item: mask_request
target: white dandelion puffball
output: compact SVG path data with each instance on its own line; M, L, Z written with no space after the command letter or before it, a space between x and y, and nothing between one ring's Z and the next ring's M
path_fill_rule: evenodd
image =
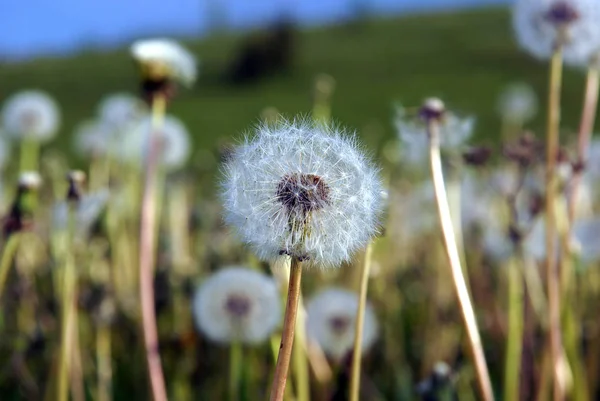
M86 236L90 231L93 225L98 219L108 203L110 195L109 191L105 189L97 192L84 195L78 202L75 211L74 209L75 226L76 233L81 236ZM66 230L69 226L69 203L64 201L54 205L53 222L53 229L59 231Z
M232 151L223 168L225 176L222 191L226 222L237 230L240 237L263 260L272 260L283 254L325 267L338 265L350 259L353 253L367 244L377 232L379 213L382 206L382 185L378 176L379 172L359 149L356 139L331 126L320 125L304 120L288 122L281 119L272 125L262 125L258 127L256 135Z
M171 116L166 116L161 127L155 132L155 139L158 143L162 164L167 170L174 170L180 168L188 161L191 150L191 146L189 133L184 124L178 118ZM133 161L137 160L141 161L143 157L147 152L150 136L152 132L152 121L151 116L143 119L129 132L124 135L122 146L118 150L119 155L123 161Z
M397 134L402 144L402 154L401 161L413 165L420 165L424 163L428 160L429 143L426 124L421 120L408 115L402 107L398 107L394 122ZM468 117L462 118L452 113L446 112L440 126L440 144L443 149L450 150L454 150L458 149L466 143L471 137L474 131L475 121L475 117Z
M15 94L7 99L4 104L2 112L2 117L5 131L13 138L18 140L27 137L41 142L45 142L53 138L59 126L60 120L59 110L55 101L47 94L41 91L33 90L27 90Z
M515 83L506 87L499 96L497 109L501 117L508 121L516 123L523 123L533 118L536 114L538 110L538 99L533 88L529 85L524 83Z
M138 98L126 93L114 93L102 99L98 106L97 114L100 121L116 130L121 130L137 120L143 115L143 106Z
M319 344L325 353L338 361L343 359L353 347L355 335L355 324L359 301L357 294L341 289L331 288L322 291L309 301L306 308L307 314L306 328L308 337ZM363 337L361 347L363 353L369 349L378 337L378 324L372 308L367 302L365 310L363 329Z
M174 40L160 38L156 39L151 39L136 41L131 47L131 53L134 59L143 64L157 63L166 67L171 77L179 81L186 86L191 86L196 79L197 69L195 57L186 49Z
M513 10L513 25L520 46L535 57L541 59L549 59L557 45L562 45L563 54L565 62L572 65L589 65L600 52L600 3L596 0L517 0Z
M221 343L230 343L234 341L239 341L244 343L255 344L265 341L280 324L282 312L280 296L276 281L271 277L256 271L238 266L230 266L219 270L203 282L196 291L193 298L193 311L196 324L199 329L210 340Z
M73 146L77 153L81 155L90 156L104 155L108 153L114 138L114 131L103 122L96 120L83 122L76 127L73 139Z

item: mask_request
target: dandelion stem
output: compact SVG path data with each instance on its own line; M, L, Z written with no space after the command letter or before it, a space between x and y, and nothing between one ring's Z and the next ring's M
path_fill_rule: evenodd
M297 258L293 258L291 263L289 284L284 323L277 361L270 397L270 401L279 401L283 400L292 350L297 312L301 289L302 264Z
M140 236L140 253L139 257L140 269L140 291L143 327L146 355L148 366L148 372L154 401L167 401L167 395L158 346L158 337L156 319L156 313L154 307L154 274L156 234L157 182L156 177L158 168L159 154L156 132L163 124L166 105L166 99L161 95L156 95L152 103L152 126L148 139L148 150L146 162L144 185L141 209Z
M454 284L467 333L471 352L473 357L482 398L485 401L490 401L494 399L491 383L479 332L473 308L466 284L453 228L453 223L450 213L443 175L441 160L439 138L439 127L437 121L430 120L428 126L430 141L430 162L434 189L446 252L450 266Z
M578 159L580 163L585 164L586 156L595 122L598 99L600 79L600 69L591 66L587 72L586 86L578 136ZM576 210L575 211L578 188L582 177L583 169L578 169L575 174L572 180L572 186L570 194L569 213L569 221L573 222Z
M305 324L306 320L306 314L303 305L302 294L299 295L299 304L296 323L295 336L296 346L293 348L294 370L296 381L296 401L310 401L310 389L308 367L308 351L306 339L306 328Z
M10 236L4 248L2 253L2 257L0 260L0 296L2 295L8 276L9 271L17 251L19 247L20 237L20 233L15 233Z
M243 353L242 345L240 341L233 341L230 347L230 360L229 389L229 401L237 401L241 398L239 393L241 380L242 367Z
M22 139L20 146L20 172L31 171L38 171L39 155L40 151L40 147L39 142L29 136L27 136Z
M372 243L369 243L365 253L361 278L358 309L355 324L355 334L352 358L351 378L350 387L350 401L358 401L360 392L361 357L362 353L361 350L363 335L364 318L368 286L368 281L370 272L372 255Z
M111 354L111 334L109 325L101 323L97 331L96 343L97 361L97 372L98 378L97 401L108 401L112 400L112 377Z
M524 300L523 295L524 291L523 280L519 263L523 257L515 258L510 259L508 270L508 332L504 380L504 392L503 397L507 400L519 400L519 388L522 350L523 346L524 320L523 322L524 315L523 311L524 305ZM522 256L520 248L517 255Z
M557 190L557 183L555 174L557 157L559 145L560 101L562 74L562 51L559 46L553 54L550 68L547 131L546 192L545 207L546 225L545 242L547 251L546 260L546 273L549 309L549 327L550 349L553 377L553 396L555 401L559 401L565 399L565 385L562 370L564 361L561 335L560 318L560 281L557 267L556 236L556 225L555 206Z

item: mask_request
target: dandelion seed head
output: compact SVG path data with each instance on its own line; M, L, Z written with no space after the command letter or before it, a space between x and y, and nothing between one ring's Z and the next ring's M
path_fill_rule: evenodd
M186 127L179 119L173 116L166 116L161 127L155 133L155 139L160 150L162 163L165 168L169 170L175 170L181 167L188 161L191 150L190 137ZM151 117L147 117L138 122L126 136L123 144L119 149L119 156L123 161L142 160L142 158L147 152L149 139L153 130Z
M258 126L255 136L236 148L225 162L222 195L225 212L225 221L237 230L239 235L259 257L265 260L272 260L283 254L309 261L324 267L337 265L350 259L353 253L366 245L377 232L379 215L382 204L381 194L382 190L378 169L374 167L359 148L355 138L332 126L318 125L305 120L286 121L280 118L275 124Z
M222 269L211 276L198 287L193 299L193 308L195 321L200 331L206 335L210 340L221 343L229 343L235 341L253 344L265 341L279 325L281 318L281 304L277 284L273 278L253 270L238 266L230 266Z
M81 123L76 129L73 139L73 147L78 154L85 156L92 156L105 155L109 153L114 137L114 132L108 125L98 120L92 120Z
M115 130L120 131L129 126L133 122L137 121L143 114L143 110L142 105L138 98L126 93L116 93L107 96L100 101L97 111L99 121L102 123Z
M195 57L186 49L174 40L160 38L136 41L131 47L131 53L134 59L140 63L145 70L144 73L150 78L157 79L167 78L174 79L187 86L191 86L196 79L197 68Z
M501 93L498 100L497 110L502 118L508 121L521 124L529 120L535 116L538 110L538 100L533 88L529 85L522 83L517 83L507 86Z
M540 59L549 59L557 45L562 46L564 59L567 64L585 66L591 63L597 56L600 51L600 4L595 0L517 0L513 10L513 25L519 43L523 49Z
M2 117L5 130L13 139L20 140L26 136L40 142L46 142L53 138L59 126L60 120L59 110L57 104L47 93L36 90L27 90L14 94L5 101L2 111Z
M355 332L355 325L359 299L356 293L336 288L330 288L319 293L307 303L307 318L306 327L308 337L319 344L325 353L337 360L342 360L353 347ZM366 352L376 340L378 335L378 324L371 305L367 304L365 308L363 331L362 352Z

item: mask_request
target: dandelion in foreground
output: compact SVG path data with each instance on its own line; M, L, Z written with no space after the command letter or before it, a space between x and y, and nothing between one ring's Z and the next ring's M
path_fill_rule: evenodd
M145 93L151 97L156 93L161 92L169 97L173 89L173 83L178 82L186 86L191 86L194 82L196 78L196 70L197 70L195 57L186 49L177 42L172 40L159 38L136 41L131 47L131 54L140 66L142 78L142 86Z
M377 232L382 189L377 169L367 159L360 150L354 137L346 136L344 132L331 126L312 125L309 121L298 120L291 122L281 120L273 125L262 125L257 130L257 135L235 149L224 165L225 176L222 193L226 222L237 230L240 236L261 259L272 260L284 255L321 266L335 266L350 259L354 252L364 247Z
M565 62L569 64L586 66L596 58L600 50L600 6L596 0L517 0L513 10L513 25L520 46L538 59L549 59L558 48L562 49Z
M194 315L197 326L210 340L220 343L226 343L239 342L251 344L256 344L267 340L280 323L282 317L279 294L277 284L273 278L253 270L238 266L230 266L220 270L203 282L194 295L193 304Z
M353 348L355 332L354 328L359 302L357 294L346 290L335 288L331 288L322 291L307 303L307 334L310 339L317 342L326 354L332 357L336 362L341 362ZM376 340L378 335L378 325L376 317L371 306L367 303L365 310L361 351L366 352Z
M262 259L271 260L287 254L291 259L289 290L281 343L270 396L271 401L283 399L292 348L302 272L302 262L323 266L335 266L349 259L354 252L365 246L377 232L382 189L377 171L359 149L354 138L331 126L302 120L286 121L281 119L272 125L260 125L254 138L249 139L231 153L224 166L225 176L222 193L226 222L233 226L241 237Z

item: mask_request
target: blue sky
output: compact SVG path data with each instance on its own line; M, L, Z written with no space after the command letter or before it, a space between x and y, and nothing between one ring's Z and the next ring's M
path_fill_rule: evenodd
M283 13L292 14L296 20L306 24L318 24L339 20L350 15L353 5L362 2L373 14L417 10L425 10L505 3L511 0L82 0L1 0L0 5L0 19L2 34L0 38L0 58L19 58L43 54L67 52L83 47L106 47L114 46L139 36L158 34L180 36L195 36L205 34L209 26L208 16L211 5L218 8L230 28L241 29L258 25L276 18Z

